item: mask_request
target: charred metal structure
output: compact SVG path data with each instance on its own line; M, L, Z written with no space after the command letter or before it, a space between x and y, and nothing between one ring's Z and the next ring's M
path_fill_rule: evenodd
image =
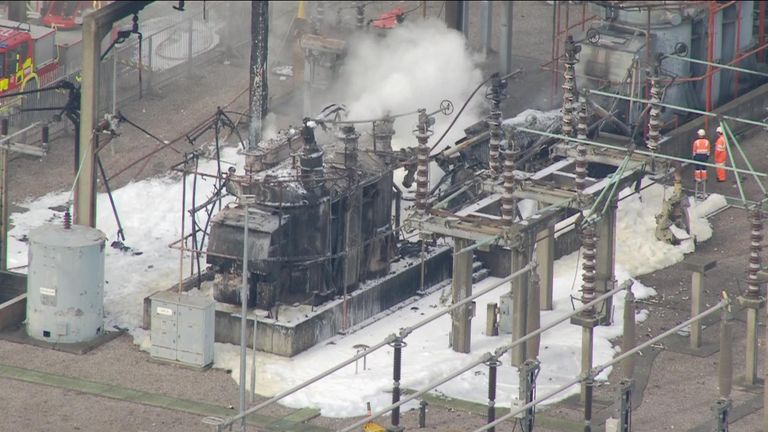
M301 129L302 147L292 158L272 168L256 173L248 173L238 178L245 195L254 195L255 205L249 207L249 235L250 305L268 309L278 303L287 304L299 303L317 305L335 297L349 294L358 288L361 282L387 273L395 250L392 209L394 196L392 167L386 158L373 153L373 142L360 142L360 135L352 125L343 125L335 132L335 141L320 145L314 133L318 123L306 118ZM210 239L207 248L208 263L216 266L217 272L213 297L220 302L239 304L239 284L234 273L241 265L237 259L228 259L221 256L239 257L243 246L242 238L244 215L243 207L236 205L222 209L212 220Z

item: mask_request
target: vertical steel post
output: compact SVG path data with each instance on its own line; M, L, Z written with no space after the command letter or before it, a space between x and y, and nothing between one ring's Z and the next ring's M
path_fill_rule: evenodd
M82 32L81 103L81 119L79 127L79 135L83 141L81 145L82 163L80 173L75 182L73 207L75 211L74 218L76 224L94 227L96 220L96 173L95 150L98 146L98 136L93 133L97 123L98 111L98 95L101 49L101 41L110 31L113 23L140 10L150 2L144 1L133 1L129 2L114 2L96 11L86 15L83 19Z
M395 404L400 401L400 395L401 391L400 387L402 354L402 350L407 344L399 337L390 345L394 348L393 367L393 379L392 404ZM400 408L398 407L391 410L391 426L390 431L399 431L403 430L400 426Z
M631 285L630 283L625 296L623 322L623 329L622 352L627 352L633 349L636 345L636 330L635 307L635 298L631 290ZM628 379L633 378L635 367L635 356L629 356L622 362L623 378Z
M255 315L253 318L253 332L252 343L251 382L251 392L250 401L254 403L256 396L256 376L257 342L257 319Z
M520 339L528 333L527 329L528 293L529 289L528 282L530 276L526 273L510 281L510 290L513 300L512 327L512 340ZM530 257L529 252L529 242L527 238L521 238L518 243L511 246L511 271L514 272L523 268L528 265ZM510 359L513 366L520 367L528 358L526 351L528 345L524 344L518 344L510 349Z
M758 358L758 311L765 303L765 298L761 296L760 283L758 273L761 268L761 253L763 237L762 231L763 227L762 213L759 207L755 207L750 212L751 233L750 238L750 253L748 269L747 288L744 294L738 298L740 304L747 309L746 364L744 383L748 385L755 385L759 382L757 378ZM765 417L768 423L768 412Z
M484 0L483 3L483 44L482 49L484 58L487 58L490 49L492 33L492 15L493 3L488 0Z
M718 376L719 398L712 408L716 416L716 432L728 432L729 428L729 416L732 405L731 395L733 366L732 363L732 317L730 311L730 305L722 309L720 332L720 347L718 367Z
M426 426L426 416L428 403L424 400L419 401L419 415L418 420L419 428L425 428Z
M584 391L585 389L584 398L584 432L592 432L592 413L593 391L594 378L592 376L590 371L584 381Z
M536 239L536 250L537 270L539 278L540 288L540 310L553 310L554 260L555 238L554 234L555 230L553 223L538 232Z
M691 309L691 316L696 316L704 310L705 303L704 300L704 273L695 271L692 274ZM693 349L697 349L701 347L702 339L702 323L699 321L691 324L690 341L690 347Z
M488 380L488 397L487 420L487 424L494 422L496 418L496 410L495 405L496 401L497 379L497 368L502 364L497 358L493 358L486 363L489 369ZM489 432L495 432L495 427L493 427L488 429Z
M619 427L618 432L631 432L632 418L632 392L634 389L634 380L630 378L624 378L619 383L618 394L619 402L618 407Z
M187 49L186 70L188 78L193 76L193 68L192 64L193 54L193 48L194 20L191 18L189 18L188 25L188 39L187 41L188 45Z
M519 371L519 382L520 392L519 399L526 405L534 401L536 390L536 381L540 368L540 363L534 359L529 359L524 362ZM533 432L534 428L535 406L530 406L523 414L521 421L521 426L522 432Z
M249 273L248 266L249 255L248 252L248 236L249 232L248 225L248 201L243 197L242 202L244 209L244 213L243 250L242 283L240 299L241 303L240 354L239 395L239 413L242 414L246 411L246 403L245 392L247 384L246 381L246 364L247 354L246 350L247 342L247 310L249 289L248 282ZM246 421L244 416L241 421L241 432L245 432L246 428Z
M114 48L112 55L112 80L111 84L112 96L112 107L111 113L117 113L117 79L118 57L118 49Z
M529 277L529 286L526 333L534 332L540 328L540 289L539 278L537 268L533 268ZM540 344L540 335L536 335L526 341L526 352L528 360L538 358Z
M514 2L501 2L501 6L503 11L502 15L501 28L500 34L501 38L499 46L499 65L501 73L505 75L512 72L512 52L513 30L513 8Z
M8 249L7 245L8 239L8 206L9 202L8 195L8 151L4 149L0 149L0 270L6 271L8 267L7 258L7 253Z

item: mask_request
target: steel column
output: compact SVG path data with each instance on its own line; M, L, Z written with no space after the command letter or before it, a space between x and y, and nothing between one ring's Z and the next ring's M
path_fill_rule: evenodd
M151 1L132 1L130 2L114 2L98 10L86 15L83 20L82 35L81 106L80 138L84 141L80 143L80 161L79 174L75 180L74 197L74 220L76 224L95 227L96 219L96 176L95 151L98 146L98 138L94 133L98 120L98 99L99 71L102 39L110 33L113 23L143 9Z
M523 337L528 333L527 328L527 311L528 307L529 275L526 273L515 279L510 282L510 290L513 300L512 335L512 340L517 340ZM519 247L513 247L511 251L511 271L515 272L527 266L529 262L529 256L526 244ZM510 350L510 357L512 366L519 366L523 364L528 357L526 351L526 344L518 344Z
M537 270L539 278L540 288L540 306L541 310L553 310L553 291L554 269L555 229L553 224L537 233L536 244L536 252Z
M398 403L400 399L400 388L402 357L402 348L406 346L405 342L400 338L396 338L394 342L390 345L394 348L393 369L393 380L392 403L393 405ZM392 428L389 429L389 432L393 432L403 430L400 426L400 411L399 406L391 410L391 420Z
M4 271L8 269L7 255L8 249L7 245L8 239L8 208L9 202L8 195L8 150L0 149L0 270Z
M471 252L462 254L453 253L453 273L451 289L452 297L452 302L455 304L472 295L472 271L473 255ZM453 351L464 353L469 353L471 350L471 303L464 306L453 311L451 315L452 323L451 338L450 343ZM472 241L459 238L454 238L454 251L459 251L471 245Z

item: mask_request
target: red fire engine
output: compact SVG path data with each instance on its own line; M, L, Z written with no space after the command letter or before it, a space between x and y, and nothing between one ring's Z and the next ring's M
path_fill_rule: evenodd
M0 96L22 90L36 89L49 84L58 68L57 46L55 40L55 31L46 27L20 23L0 19ZM0 104L4 109L14 101L8 99L2 99Z
M104 2L98 1L63 1L49 1L43 9L42 14L42 23L47 26L62 30L72 29L78 26L82 25L83 16L101 7Z

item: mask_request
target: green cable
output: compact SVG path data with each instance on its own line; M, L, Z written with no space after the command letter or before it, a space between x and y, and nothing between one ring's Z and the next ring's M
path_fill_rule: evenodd
M734 175L735 175L739 191L741 198L745 206L747 205L747 201L742 187L741 180L739 176L739 172L735 172ZM725 141L728 154L731 154L731 147L727 138ZM733 157L729 158L732 167L736 170L735 162ZM726 124L721 120L720 125L725 129L723 130L728 130Z
M736 138L735 135L725 121L721 121L721 126L726 133L728 134L726 138L730 138L733 139L733 142L740 154L744 160L749 170L755 172L749 160L743 151L740 144ZM763 185L759 177L753 174L754 178L764 195L766 195L766 189ZM729 141L726 139L726 143ZM729 151L730 154L730 148Z

